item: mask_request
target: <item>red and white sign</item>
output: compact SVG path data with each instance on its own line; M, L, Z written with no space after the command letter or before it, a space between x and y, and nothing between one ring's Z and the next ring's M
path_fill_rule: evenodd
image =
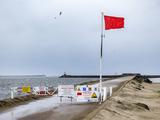
M99 94L98 89L98 85L78 85L77 87L76 85L76 90L77 102L98 102Z

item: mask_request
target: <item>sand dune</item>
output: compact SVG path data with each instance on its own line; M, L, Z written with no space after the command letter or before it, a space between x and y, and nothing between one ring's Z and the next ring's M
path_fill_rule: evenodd
M131 80L126 84L124 88L121 89L118 93L119 94L114 95L108 100L104 103L103 107L94 117L93 115L91 120L160 120L160 84L151 84L136 80Z

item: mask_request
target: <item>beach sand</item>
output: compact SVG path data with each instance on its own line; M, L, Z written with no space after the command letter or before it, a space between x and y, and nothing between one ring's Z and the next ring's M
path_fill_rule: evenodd
M84 120L160 120L160 84L151 84L143 82L136 80L131 80L119 91L105 102L99 111L96 112L98 113L93 112L88 115Z

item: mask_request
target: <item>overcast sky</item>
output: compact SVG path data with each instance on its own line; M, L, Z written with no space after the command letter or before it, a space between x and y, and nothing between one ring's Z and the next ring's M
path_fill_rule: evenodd
M0 0L0 75L34 74L59 75L63 74L65 72L69 74L99 74L100 39L101 29L101 12L103 11L107 15L118 16L125 17L125 29L105 31L103 62L103 74L119 74L125 72L133 72L147 74L160 74L160 6L160 0ZM62 11L62 15L58 16L60 11Z

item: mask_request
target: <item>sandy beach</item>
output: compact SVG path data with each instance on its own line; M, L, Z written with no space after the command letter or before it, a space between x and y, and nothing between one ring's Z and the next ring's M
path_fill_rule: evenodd
M102 107L97 113L93 112L88 115L85 119L86 120L160 120L160 84L151 84L143 82L136 80L131 80L119 91L116 93L104 103Z

